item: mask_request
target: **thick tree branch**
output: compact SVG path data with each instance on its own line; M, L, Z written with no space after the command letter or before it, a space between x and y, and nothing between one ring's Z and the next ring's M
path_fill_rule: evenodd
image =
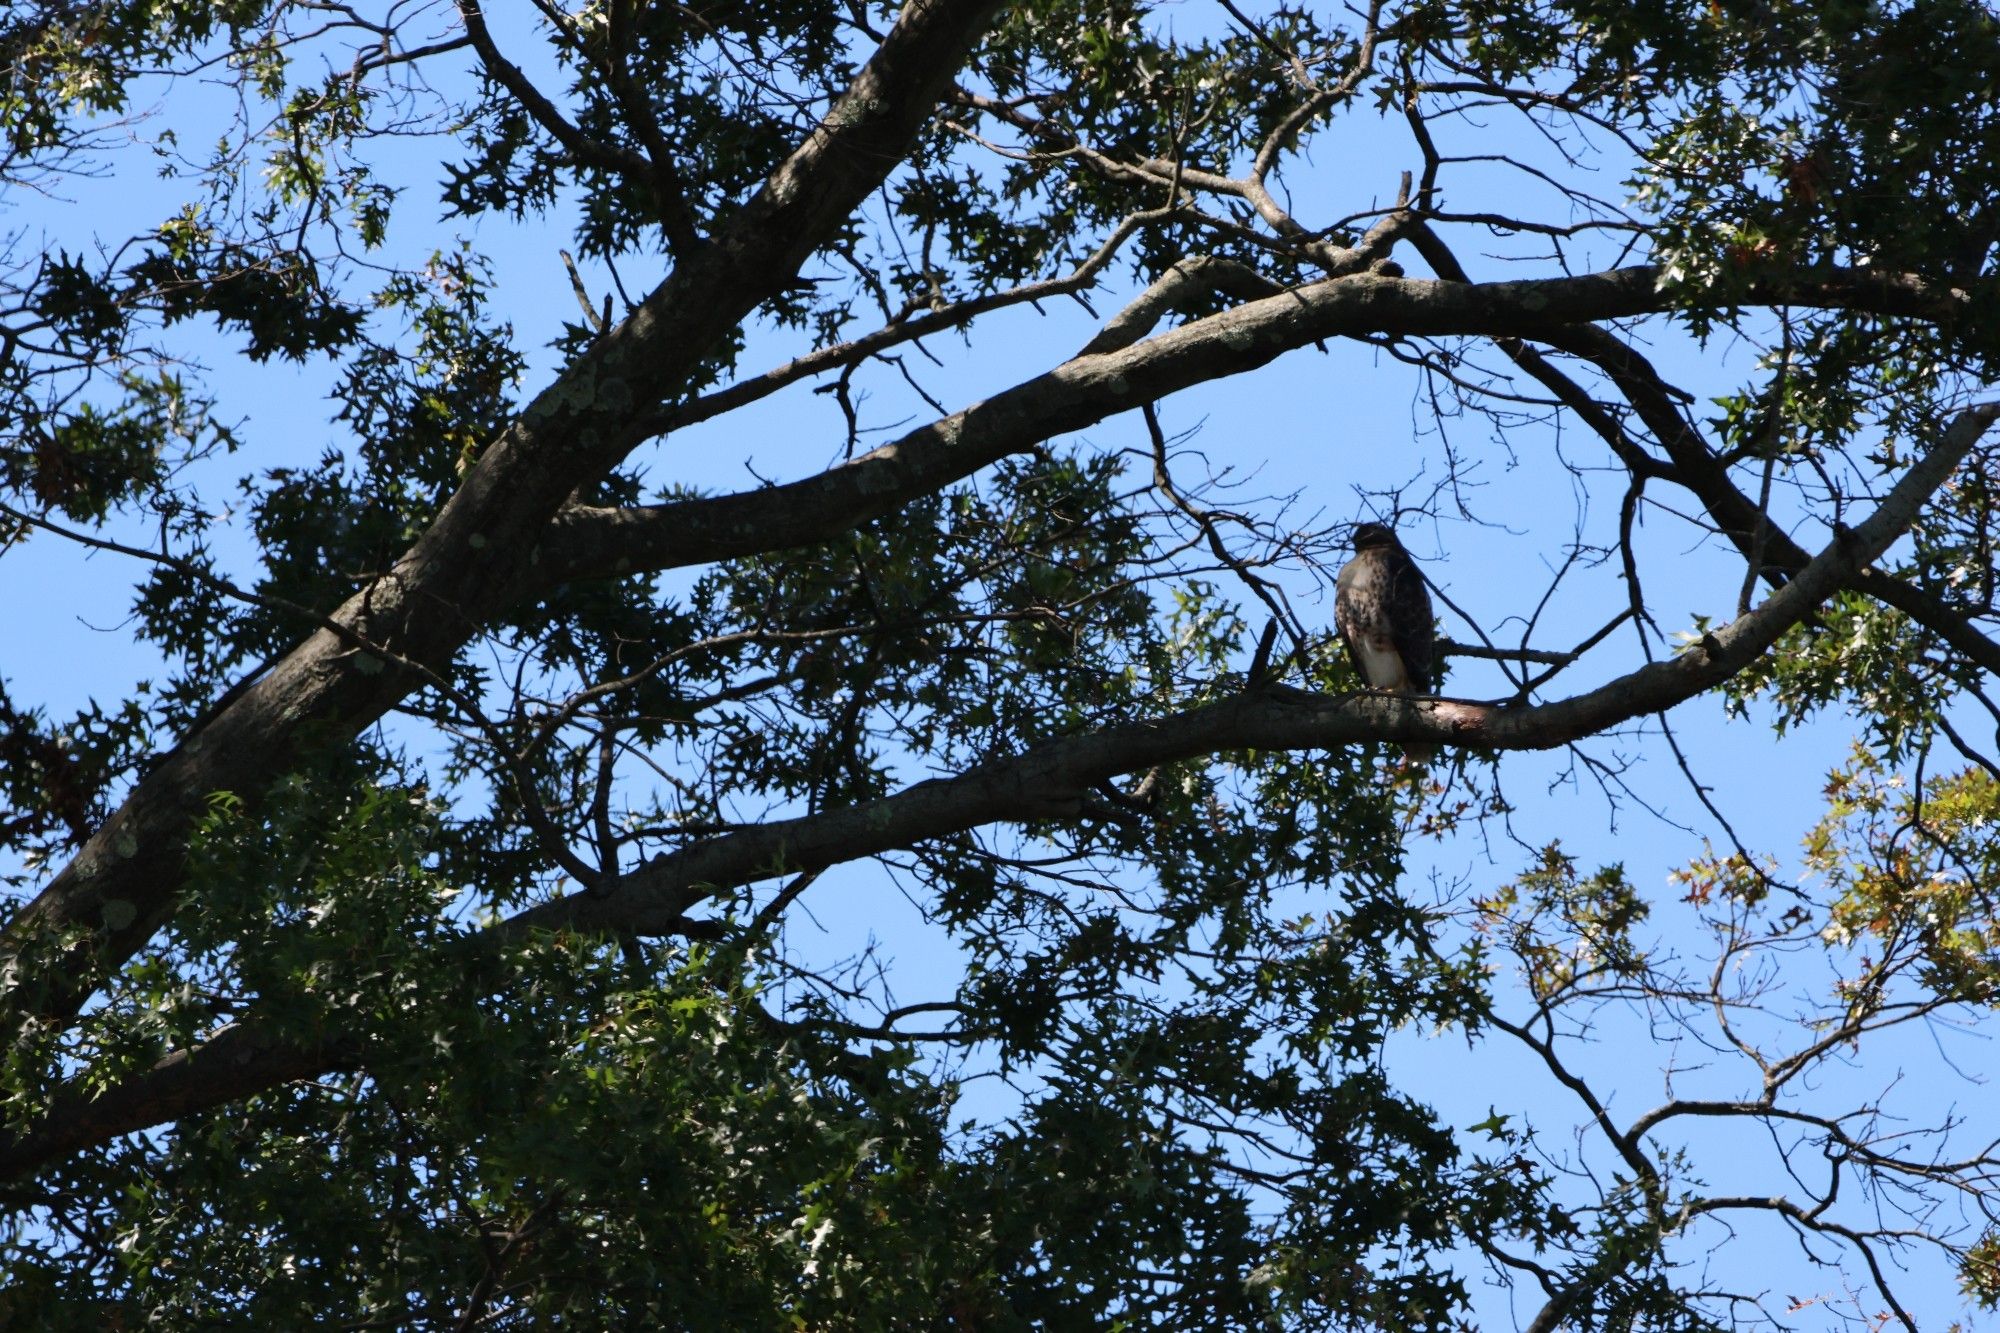
M210 791L250 796L300 748L344 743L422 681L354 645L371 642L435 671L486 621L530 590L570 579L697 563L818 541L966 476L1009 454L1196 382L1253 369L1296 347L1353 331L1531 337L1593 321L1657 312L1672 304L1651 267L1551 280L1469 285L1360 275L1316 283L1197 321L1113 354L1084 356L814 479L750 493L627 512L573 511L548 530L561 502L647 434L645 402L665 397L709 345L794 272L812 248L807 234L836 226L894 157L888 136L911 134L930 103L902 83L943 85L935 63L984 16L941 0L913 7L849 93L718 245L678 271L497 438L430 528L390 572L334 613L341 631L320 630L155 767L97 835L9 928L7 955L81 927L96 932L92 944L17 970L16 1001L48 1016L70 1016L90 992L92 975L135 952L172 910L186 826ZM1968 296L1901 275L1827 270L1769 275L1742 298L1948 319Z
M1201 319L1127 347L1075 359L815 477L749 492L619 510L573 507L560 515L538 550L538 569L546 584L684 566L818 542L887 513L1004 458L1190 386L1258 368L1283 353L1340 336L1385 332L1417 336L1554 337L1564 326L1657 313L1672 308L1675 298L1659 290L1657 269L1640 267L1570 278L1475 284L1358 274L1305 285ZM1754 298L1937 319L1956 313L1965 295L1906 278L1845 269L1775 276Z
M1033 820L1067 815L1090 788L1115 776L1201 755L1236 749L1330 748L1377 739L1501 749L1540 749L1560 745L1620 723L1664 710L1726 680L1759 656L1906 532L1922 506L2000 413L2000 403L1961 412L1937 447L1914 464L1863 524L1845 532L1760 605L1670 660L1652 663L1579 696L1535 707L1510 707L1370 694L1323 696L1283 688L1241 695L1193 711L1053 741L958 776L932 780L863 806L772 823L715 839L647 863L601 894L575 895L523 912L511 927L673 931L690 905L720 889L780 873L800 873L998 820Z
M36 1129L10 1138L0 1137L0 1179L19 1178L39 1165L149 1126L167 1123L191 1113L229 1103L291 1082L357 1066L358 1051L335 1041L305 1045L279 1038L264 1025L253 1021L232 1024L192 1049L170 1054L149 1070L95 1095L64 1095Z
M1962 412L1933 451L1916 462L1865 522L1841 535L1763 603L1671 660L1654 662L1581 695L1542 706L1510 707L1364 693L1327 696L1274 685L1179 714L1055 740L953 777L927 780L881 800L729 833L649 862L595 892L573 894L521 912L482 937L501 938L539 930L684 934L689 909L717 892L783 874L810 875L826 867L988 824L1074 816L1093 787L1116 776L1198 756L1240 749L1324 749L1372 740L1461 745L1498 750L1551 748L1633 718L1662 711L1728 679L1822 603L1905 532L1922 506L2000 413L2000 403ZM252 1023L229 1029L193 1054L178 1055L97 1099L65 1096L37 1128L0 1144L0 1177L19 1175L61 1154L352 1060L352 1053L290 1047L265 1035Z
M229 791L249 799L302 752L344 744L420 684L420 677L353 646L356 640L384 645L402 658L439 670L479 627L520 594L538 535L569 496L613 465L645 435L633 433L636 417L677 393L687 377L758 305L779 292L898 162L993 10L997 0L912 0L884 42L819 125L713 242L675 272L526 409L490 446L436 520L389 572L333 613L344 633L321 629L151 769L81 852L8 927L0 962L12 979L8 997L14 1022L31 1015L67 1020L85 1003L105 971L128 959L170 915L181 886L186 832L211 792Z

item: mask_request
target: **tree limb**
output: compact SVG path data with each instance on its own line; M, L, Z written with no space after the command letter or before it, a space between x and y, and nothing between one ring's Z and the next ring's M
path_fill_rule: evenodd
M1920 508L2000 413L2000 403L1962 411L1933 450L1915 463L1864 523L1842 534L1764 602L1669 661L1653 662L1584 694L1540 706L1508 707L1366 693L1323 695L1275 685L1179 714L1054 740L956 776L929 780L877 801L732 832L651 861L594 892L572 894L526 910L471 939L491 942L544 930L685 934L689 908L720 891L780 874L808 875L832 865L998 821L1051 819L1077 813L1091 788L1118 775L1207 754L1237 749L1324 749L1371 740L1464 745L1500 750L1550 748L1637 716L1659 712L1726 680L1811 612L1904 533ZM0 1142L0 1177L22 1174L60 1154L336 1066L351 1053L286 1046L247 1022L97 1097L62 1095L40 1125Z
M812 478L735 494L620 509L571 507L558 516L536 554L542 585L693 565L818 542L887 513L1009 456L1198 383L1253 370L1285 352L1346 335L1387 332L1418 336L1542 337L1588 321L1626 318L1671 309L1673 297L1659 290L1657 269L1637 267L1575 277L1477 284L1356 274L1301 286L1209 316L1124 348L1078 357ZM1755 298L1937 319L1953 314L1964 295L1913 279L1858 270L1821 270L1776 276Z
M10 975L10 1019L69 1020L86 1002L103 974L134 954L172 913L180 888L187 830L212 792L228 791L250 798L302 752L346 743L421 681L352 645L351 637L383 645L409 661L439 670L480 626L516 598L532 562L536 537L569 496L613 466L634 443L634 415L669 397L750 312L777 292L897 164L998 0L911 0L886 39L819 124L721 233L580 357L495 439L433 522L391 569L332 614L348 635L321 628L149 770L89 843L12 921L0 946L0 967Z

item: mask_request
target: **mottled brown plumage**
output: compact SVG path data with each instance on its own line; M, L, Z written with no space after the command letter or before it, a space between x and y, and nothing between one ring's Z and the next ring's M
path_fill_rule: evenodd
M1357 524L1353 537L1356 554L1336 576L1335 625L1362 679L1371 687L1400 694L1421 695L1430 691L1434 648L1434 617L1422 575L1391 529L1378 523ZM1427 762L1431 753L1428 747L1410 747L1407 753L1412 762Z

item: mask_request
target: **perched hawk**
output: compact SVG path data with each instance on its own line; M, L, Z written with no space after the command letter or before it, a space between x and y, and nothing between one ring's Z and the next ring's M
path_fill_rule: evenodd
M1422 695L1430 691L1434 641L1433 613L1423 578L1389 526L1366 522L1355 527L1352 541L1357 553L1336 576L1335 624L1362 679L1373 688L1399 694ZM1412 763L1425 763L1432 757L1431 747L1411 746L1405 752Z

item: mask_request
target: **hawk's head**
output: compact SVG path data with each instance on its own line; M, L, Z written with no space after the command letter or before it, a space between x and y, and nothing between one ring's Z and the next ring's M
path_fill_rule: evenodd
M1356 524L1352 533L1352 545L1357 552L1378 548L1393 548L1399 545L1393 529L1385 525L1371 522Z

